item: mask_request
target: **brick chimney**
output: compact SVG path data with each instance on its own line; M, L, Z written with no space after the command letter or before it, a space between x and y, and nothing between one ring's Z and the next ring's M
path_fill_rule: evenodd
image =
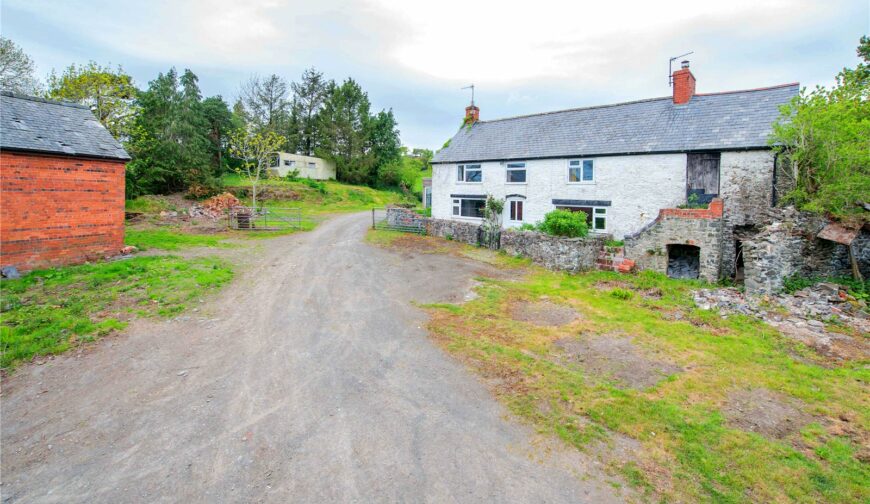
M681 63L681 68L673 73L673 104L684 104L689 102L695 93L695 86L696 82L695 78L689 69L689 61L684 59Z
M478 107L473 104L466 107L465 112L466 110L465 121L464 119L465 124L472 124L479 121L479 117L480 111Z

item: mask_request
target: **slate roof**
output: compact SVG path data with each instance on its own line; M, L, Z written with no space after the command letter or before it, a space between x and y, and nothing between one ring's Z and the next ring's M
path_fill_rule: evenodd
M117 140L98 121L88 107L76 104L63 102L55 102L4 91L0 93L0 150L14 150L66 155L128 160L131 158Z
M768 88L710 94L696 94L687 104L674 105L671 96L632 102L575 109L479 122L468 128L462 127L451 140L449 146L435 154L432 163L447 163L468 161L511 160L621 154L679 152L698 150L736 150L766 147L772 124L779 115L779 106L788 103L799 91L799 84L794 83Z

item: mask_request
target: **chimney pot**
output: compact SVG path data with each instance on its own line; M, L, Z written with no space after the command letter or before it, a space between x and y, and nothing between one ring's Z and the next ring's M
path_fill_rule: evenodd
M685 69L689 68L689 60L684 60L681 62L681 66L684 70Z

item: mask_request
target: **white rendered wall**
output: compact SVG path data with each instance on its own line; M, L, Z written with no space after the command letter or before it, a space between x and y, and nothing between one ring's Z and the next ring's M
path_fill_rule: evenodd
M524 221L532 224L541 220L545 214L555 208L552 199L597 200L610 200L612 205L607 208L607 231L618 239L637 230L655 218L660 208L672 207L685 201L686 154L655 154L651 155L595 157L595 180L591 183L568 183L568 159L526 160L527 182L523 184L506 184L506 162L482 162L483 180L480 184L457 182L457 164L437 164L433 166L433 200L432 217L471 221L478 220L452 216L452 194L490 194L500 199L512 193L525 195ZM506 226L520 224L508 222L506 214L504 220ZM505 213L509 211L509 205L505 205Z

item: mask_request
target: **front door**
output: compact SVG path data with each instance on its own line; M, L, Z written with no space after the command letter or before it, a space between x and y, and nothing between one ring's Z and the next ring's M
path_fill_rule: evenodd
M687 199L690 203L694 201L698 203L709 203L713 198L718 196L719 190L720 168L720 153L695 153L687 155ZM693 198L693 194L697 196Z

